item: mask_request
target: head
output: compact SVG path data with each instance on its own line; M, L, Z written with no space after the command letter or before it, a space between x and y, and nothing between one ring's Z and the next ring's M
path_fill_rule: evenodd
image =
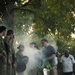
M11 29L7 31L7 36L9 39L13 37L14 34L13 29L12 31Z
M6 36L7 30L8 29L4 26L0 26L0 33L2 36Z
M41 42L42 46L47 47L48 45L48 40L46 39L42 39Z
M22 45L20 45L17 47L20 51L24 51L24 45L20 44Z
M34 48L36 43L32 42L30 44L31 49L32 48Z
M14 40L14 34L13 29L12 31L11 29L7 31L7 37L12 44Z
M30 45L31 48L34 48L39 49L36 43L35 42L31 42Z
M64 52L65 57L68 57L69 55L69 50L67 48Z

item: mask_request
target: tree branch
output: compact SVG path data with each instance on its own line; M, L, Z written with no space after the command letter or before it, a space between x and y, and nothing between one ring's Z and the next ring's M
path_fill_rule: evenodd
M33 14L37 13L36 12L28 9L22 8L16 8L13 10L21 10L29 12Z
M34 4L29 3L33 0L29 0L28 2L23 4L24 5L19 6L21 5L17 6L16 6L10 11L12 12L17 9L18 11L19 9L22 10L22 9L25 10L25 9L22 8L29 5L36 5Z
M26 6L33 0L29 0L29 1L21 6L22 7Z

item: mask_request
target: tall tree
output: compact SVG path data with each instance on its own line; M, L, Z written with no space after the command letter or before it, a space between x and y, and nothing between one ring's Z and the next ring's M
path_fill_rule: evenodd
M37 5L35 4L39 5L37 4L40 0L35 1L37 0L0 0L0 13L1 11L3 18L2 16L3 23L4 21L6 25L7 23L8 27L14 28L14 11L17 10L21 10L22 13L22 11L26 11L32 13L33 13L32 9L29 9L27 6L31 7L32 5L33 7Z

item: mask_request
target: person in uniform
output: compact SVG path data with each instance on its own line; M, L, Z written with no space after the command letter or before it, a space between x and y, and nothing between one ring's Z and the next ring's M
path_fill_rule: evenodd
M25 56L21 53L24 51L24 47L21 43L21 45L18 46L20 47L16 47L19 49L17 53L16 54L16 64L18 68L18 64L21 63L22 59L23 56ZM24 75L24 72L19 72L18 70L17 74L20 75Z
M0 26L0 75L6 75L6 70L7 58L5 47L4 45L4 41L2 37L5 36L6 36L6 27L4 26Z
M16 75L16 68L15 70L16 67L15 62L16 58L14 46L13 47L14 39L14 34L10 39L10 43L12 54L12 75Z
M13 30L8 30L7 33L6 38L5 36L4 42L6 50L7 56L7 75L12 75L12 52L11 45L10 40L11 42L11 37L12 37L14 33Z

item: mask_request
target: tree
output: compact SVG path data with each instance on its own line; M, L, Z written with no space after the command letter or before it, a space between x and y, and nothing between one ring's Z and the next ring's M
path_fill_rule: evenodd
M51 1L47 0L43 0L45 1L42 1L42 4L38 13L39 14L39 18L42 20L39 21L39 25L37 22L36 25L34 27L36 33L38 34L38 32L41 32L41 36L42 34L44 37L45 34L52 33L55 35L60 36L64 36L66 39L66 37L69 38L71 33L74 33L75 24L74 19L75 21L74 15L75 14L71 13L75 11L74 9L75 1L74 0L70 1L72 0L62 0L64 1L56 0L49 0Z
M3 22L9 26L7 27L15 28L13 29L17 32L18 31L17 35L18 34L20 33L25 34L23 33L28 32L30 26L34 27L33 28L34 34L39 36L40 38L43 37L48 34L52 35L56 37L58 42L56 43L59 45L61 44L59 43L66 45L64 46L68 46L68 47L72 45L68 45L69 41L70 43L72 39L71 36L72 33L75 33L75 0L60 0L62 1L58 0L8 0L10 1L6 0L0 0L0 12L1 12L3 17L2 18ZM34 23L34 25L31 24Z
M5 22L6 25L8 25L8 27L14 28L14 12L15 10L20 10L21 12L24 12L27 11L27 12L33 13L33 11L29 9L27 6L29 6L30 7L33 6L33 7L36 6L37 3L39 3L40 0L37 0L37 1L36 0L0 0L0 11L2 13L2 20L3 20L3 22ZM37 2L37 3L36 3Z

